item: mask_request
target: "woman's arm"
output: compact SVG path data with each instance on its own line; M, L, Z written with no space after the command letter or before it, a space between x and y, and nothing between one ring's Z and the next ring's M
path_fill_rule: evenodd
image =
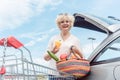
M72 52L77 54L81 57L79 58L83 58L83 55L81 51L75 46L71 46L71 50L74 51Z

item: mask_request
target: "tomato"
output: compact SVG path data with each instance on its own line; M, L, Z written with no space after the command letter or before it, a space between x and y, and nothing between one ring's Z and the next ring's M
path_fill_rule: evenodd
M65 53L60 55L60 60L62 61L67 59L67 54Z

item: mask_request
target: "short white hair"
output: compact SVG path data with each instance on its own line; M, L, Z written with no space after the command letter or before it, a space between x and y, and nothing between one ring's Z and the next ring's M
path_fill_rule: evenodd
M71 28L74 24L75 19L74 16L66 13L63 14L61 14L57 15L56 22L56 23L59 27L61 21L65 20L65 19L70 21L71 25Z

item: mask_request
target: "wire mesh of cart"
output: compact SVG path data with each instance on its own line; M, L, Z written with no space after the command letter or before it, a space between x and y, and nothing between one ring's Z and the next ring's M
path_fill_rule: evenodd
M74 80L75 78L71 75L64 72L61 72L57 70L44 66L39 64L33 63L32 56L31 57L31 52L19 41L14 37L12 36L7 37L9 38L4 38L0 40L0 45L2 46L3 52L1 57L0 55L0 80ZM7 52L8 47L10 48L14 48L14 49L19 51L20 54L13 54L9 53L9 51ZM22 47L28 52L29 58L28 60L24 55L24 50L23 50L19 47ZM60 75L61 74L63 75Z

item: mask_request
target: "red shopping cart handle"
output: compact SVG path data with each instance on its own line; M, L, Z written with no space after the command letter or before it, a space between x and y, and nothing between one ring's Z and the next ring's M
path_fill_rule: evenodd
M9 36L8 39L8 44L13 47L17 49L23 46L23 44L14 37L13 36Z
M3 39L0 39L0 45L3 46L4 46L4 44L5 38L1 38ZM11 45L7 44L8 47L11 47Z
M14 37L13 36L9 36L7 39L7 46L9 47L13 47L17 49L25 45L23 45L23 44ZM0 45L3 46L4 46L4 44L5 38L1 39L0 40Z
M5 67L1 67L0 72L1 76L2 75L6 73L6 68Z

